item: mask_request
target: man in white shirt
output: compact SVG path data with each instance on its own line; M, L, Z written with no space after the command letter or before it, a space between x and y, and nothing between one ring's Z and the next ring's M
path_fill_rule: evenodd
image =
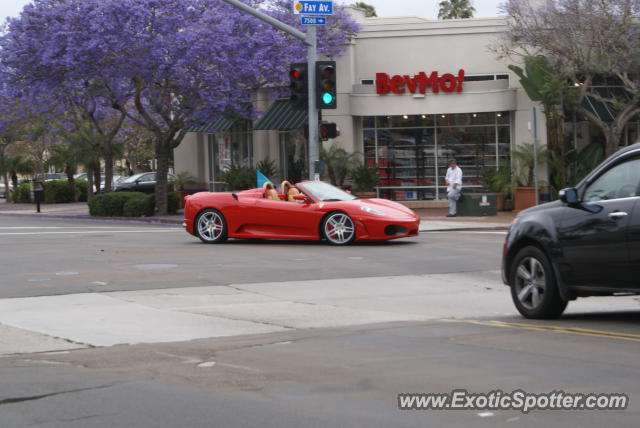
M456 159L452 159L449 163L449 167L446 172L445 181L447 185L447 193L449 204L449 213L446 217L455 217L457 214L457 202L460 198L462 187L462 178L463 174L461 169L457 165Z

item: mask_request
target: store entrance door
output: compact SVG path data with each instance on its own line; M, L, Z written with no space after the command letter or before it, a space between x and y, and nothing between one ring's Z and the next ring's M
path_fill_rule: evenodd
M307 160L308 156L308 144L302 129L297 130L285 131L280 133L280 168L283 180L288 180L293 183L297 183L308 178Z

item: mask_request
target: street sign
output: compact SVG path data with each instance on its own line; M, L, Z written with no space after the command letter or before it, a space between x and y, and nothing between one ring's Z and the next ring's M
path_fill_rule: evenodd
M300 23L303 25L326 25L327 22L326 17L314 16L301 16L300 19Z
M294 14L311 15L333 15L333 0L294 0Z

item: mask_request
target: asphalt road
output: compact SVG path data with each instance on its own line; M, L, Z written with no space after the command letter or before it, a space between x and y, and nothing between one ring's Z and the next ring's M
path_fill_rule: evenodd
M348 247L335 247L319 242L295 241L231 240L222 245L209 245L173 226L55 221L0 216L0 228L2 279L0 286L0 298L63 294L99 291L132 290L220 285L224 284L401 275L483 271L499 269L503 234L423 234L415 238L377 243L356 244Z
M100 223L74 223L0 217L0 267L0 317L22 323L13 327L0 325L0 427L276 427L574 427L637 427L640 419L639 309L636 297L587 299L571 303L566 316L554 321L526 321L516 314L497 275L503 233L431 233L403 241L338 248L318 243L237 241L211 247L169 227ZM398 410L398 393L445 393L461 388L477 393L522 389L528 392L626 393L630 400L627 410L535 410L527 414L516 410ZM212 338L104 346L74 341L72 335L95 322L123 336L145 324L145 314L211 317L212 322L243 322L272 331ZM33 353L1 353L25 338L43 343L48 351ZM96 320L75 321L77 307L93 302ZM63 333L46 336L26 336L19 326L30 325L35 332L57 327ZM105 308L102 297L138 308L139 312ZM152 323L141 330L157 334ZM38 314L38 308L46 308L48 315ZM153 318L161 330L161 318Z

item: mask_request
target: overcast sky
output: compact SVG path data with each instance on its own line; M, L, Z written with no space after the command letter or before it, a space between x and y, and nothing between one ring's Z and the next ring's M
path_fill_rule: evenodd
M437 15L439 0L366 0L366 2L376 7L378 15L382 17L397 16L418 16L432 19L436 19ZM475 17L491 17L499 15L497 6L505 0L472 0L473 4L476 9ZM21 10L23 6L30 2L30 0L0 0L0 21L4 22L5 18L9 16L17 16ZM337 0L343 3L351 3L355 1L347 0Z

